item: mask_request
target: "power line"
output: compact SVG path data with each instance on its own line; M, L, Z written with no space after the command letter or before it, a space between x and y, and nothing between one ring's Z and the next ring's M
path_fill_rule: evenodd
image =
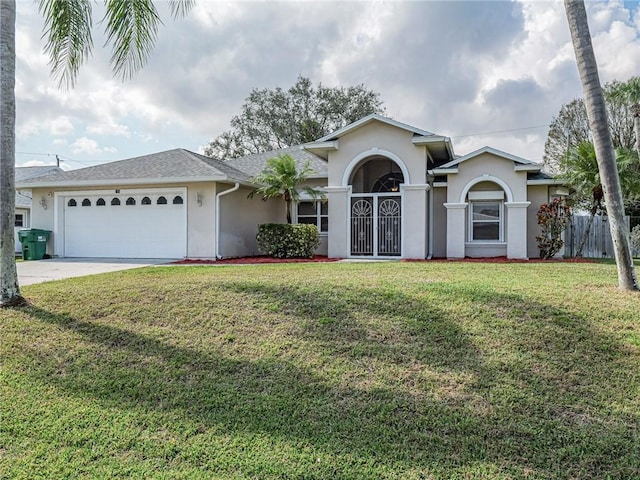
M506 133L518 131L535 129L542 128L548 128L551 126L546 124L540 125L524 127L497 131L481 132L469 134L453 136L449 137L453 139L456 138L461 138L482 135L497 134L502 133Z

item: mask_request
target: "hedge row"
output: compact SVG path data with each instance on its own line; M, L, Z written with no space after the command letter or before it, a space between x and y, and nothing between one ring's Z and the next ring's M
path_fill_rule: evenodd
M313 257L320 242L318 231L316 225L300 224L262 224L258 226L257 241L259 249L264 253L275 258L309 258Z

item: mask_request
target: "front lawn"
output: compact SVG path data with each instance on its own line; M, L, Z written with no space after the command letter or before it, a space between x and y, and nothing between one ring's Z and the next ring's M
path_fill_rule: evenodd
M167 267L141 269L23 287L31 307L0 311L0 478L49 479L59 478L452 479L621 479L640 478L640 295L617 290L615 266L608 263L396 263Z

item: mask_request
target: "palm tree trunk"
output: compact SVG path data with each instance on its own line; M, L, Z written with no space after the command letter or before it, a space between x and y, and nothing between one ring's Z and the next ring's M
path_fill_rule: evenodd
M15 259L15 239L14 235L15 209L15 65L16 61L15 52L15 21L16 7L15 0L0 0L0 7L0 307L12 306L24 303L19 290Z
M624 205L612 140L609 131L605 104L599 79L597 65L592 45L585 7L583 0L564 0L564 4L584 94L584 99L595 146L597 162L604 191L618 274L619 288L627 290L639 290L630 249L629 237L624 218Z

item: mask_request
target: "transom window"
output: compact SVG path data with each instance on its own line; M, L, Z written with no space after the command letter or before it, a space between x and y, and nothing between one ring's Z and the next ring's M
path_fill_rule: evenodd
M316 225L319 232L324 233L328 232L328 202L324 201L302 201L298 203L297 214L297 222L300 224L309 224Z
M503 202L499 201L472 201L470 205L471 210L470 241L502 241Z

